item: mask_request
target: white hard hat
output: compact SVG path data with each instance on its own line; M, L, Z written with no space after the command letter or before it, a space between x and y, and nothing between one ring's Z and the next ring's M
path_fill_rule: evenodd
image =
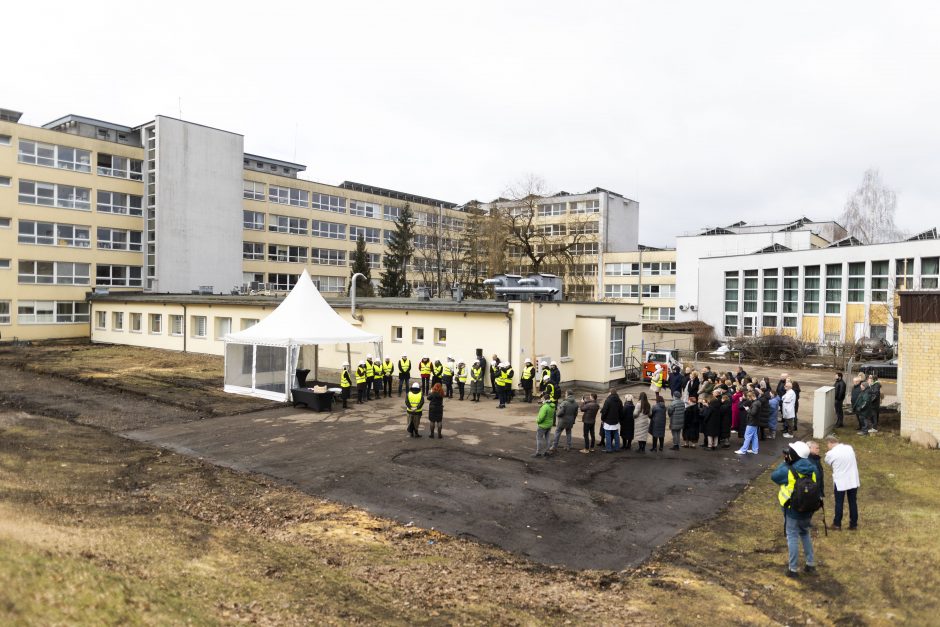
M429 359L429 356L427 355L425 355L421 358L424 359Z
M341 364L345 367L351 365L347 362L343 362L345 363Z
M542 361L538 364L541 366L546 366L549 364L545 361Z
M531 364L532 363L531 359L527 358L524 360L524 364L525 363Z
M371 359L373 356L370 354L369 353L366 357L366 359Z
M447 358L449 360L453 360L453 357L450 355L448 355Z
M808 445L802 441L795 441L790 444L790 448L801 458L807 458L810 452Z
M407 357L406 355L402 354L400 358L402 359L406 359Z
M359 365L365 365L365 360L361 360L357 363L359 363Z
M504 362L500 362L498 365L498 367L503 368L507 366L507 365L509 365Z
M555 361L551 361L550 366L557 366L557 363Z
M421 388L421 384L417 382L413 382L410 388L416 390Z

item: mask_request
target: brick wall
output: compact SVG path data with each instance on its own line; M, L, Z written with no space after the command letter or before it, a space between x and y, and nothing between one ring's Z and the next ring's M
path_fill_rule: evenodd
M919 428L940 438L940 323L909 323L901 322L899 337L899 399L901 406L901 434L906 436Z

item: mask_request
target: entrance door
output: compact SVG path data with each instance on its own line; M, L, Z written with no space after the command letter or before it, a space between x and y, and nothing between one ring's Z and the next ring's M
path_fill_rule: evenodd
M757 335L757 316L753 315L743 315L743 335L748 336L753 336Z

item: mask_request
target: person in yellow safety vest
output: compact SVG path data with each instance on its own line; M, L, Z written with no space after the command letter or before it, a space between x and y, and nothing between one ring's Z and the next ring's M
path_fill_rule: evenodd
M457 365L455 377L458 386L459 396L459 400L464 400L465 392L465 386L467 379L467 371L465 363L462 359Z
M442 382L446 389L446 398L453 398L453 377L455 366L453 358L449 355L448 355L446 360L442 367Z
M366 389L368 384L366 364L365 360L360 360L356 372L357 398L357 404L361 404L364 402L366 394Z
M349 369L349 363L347 362L342 365L343 368L341 374L340 386L341 390L341 397L344 409L347 408L347 402L350 396L351 380Z
M498 372L496 382L497 390L497 394L499 401L497 408L505 408L511 388L513 371L508 363L501 363L497 366Z
M657 364L651 378L650 392L653 397L661 395L664 379L663 372L663 368L661 364Z
M433 365L432 370L431 386L442 382L443 366L439 360L435 360Z
M366 357L365 363L366 373L366 396L365 400L371 400L371 396L374 374L374 368L371 354Z
M421 377L421 387L424 394L428 393L430 386L430 381L433 366L428 356L426 354L419 363L419 373Z
M414 382L411 387L411 391L407 393L405 401L405 408L408 419L408 432L411 438L418 438L422 437L419 432L420 424L424 402L424 395L418 382Z
M384 377L383 372L383 365L380 358L375 358L373 362L373 377L372 382L373 390L376 400L377 400L381 397L382 393Z
M771 480L780 486L778 493L778 503L782 507L785 518L785 534L787 538L788 554L787 577L798 577L799 545L803 546L806 573L811 573L816 570L816 566L811 535L812 516L822 503L815 464L809 459L810 451L809 447L805 442L797 441L790 444L784 455L784 460L772 473ZM811 494L809 490L812 486L804 486L803 497L800 504L805 507L798 512L792 499L799 477L809 477L816 488L815 495L818 501L814 508L806 506Z
M550 377L546 377L543 381L543 396L547 394L549 399L554 403L556 398L556 386L551 382Z
M398 397L402 396L403 387L407 390L410 386L410 381L411 363L406 355L401 355L398 365L399 384L398 385Z
M520 379L520 384L524 391L524 402L531 403L533 400L533 388L535 373L535 368L532 364L531 360L527 358L524 363Z
M386 398L391 397L392 387L392 382L394 370L394 365L391 361L389 356L385 358L382 364L384 396Z
M539 391L543 393L545 389L545 385L550 379L551 372L548 363L544 361L539 363L540 370L539 381Z
M470 370L470 397L473 402L479 402L484 386L484 374L480 359L472 363Z
M506 403L508 404L512 402L515 392L513 388L513 382L515 374L511 364L507 362L505 371L506 387L505 391L506 395Z

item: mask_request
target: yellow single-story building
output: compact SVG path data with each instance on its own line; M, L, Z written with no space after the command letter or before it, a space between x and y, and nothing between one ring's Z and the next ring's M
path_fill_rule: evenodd
M329 301L334 310L353 325L385 338L380 350L394 361L405 354L415 363L424 356L444 361L448 356L468 362L481 355L488 359L495 354L515 367L517 381L524 359L557 361L565 384L603 389L625 377L626 370L639 355L642 336L640 321L642 305L604 302L538 302L389 298L358 298L354 316L348 298ZM263 296L131 293L90 294L91 342L129 345L223 355L226 334L253 326L277 307L283 298ZM301 360L304 365L314 363L313 349L319 368L338 369L348 358L354 363L375 349L369 344L351 345L337 344L304 348Z

